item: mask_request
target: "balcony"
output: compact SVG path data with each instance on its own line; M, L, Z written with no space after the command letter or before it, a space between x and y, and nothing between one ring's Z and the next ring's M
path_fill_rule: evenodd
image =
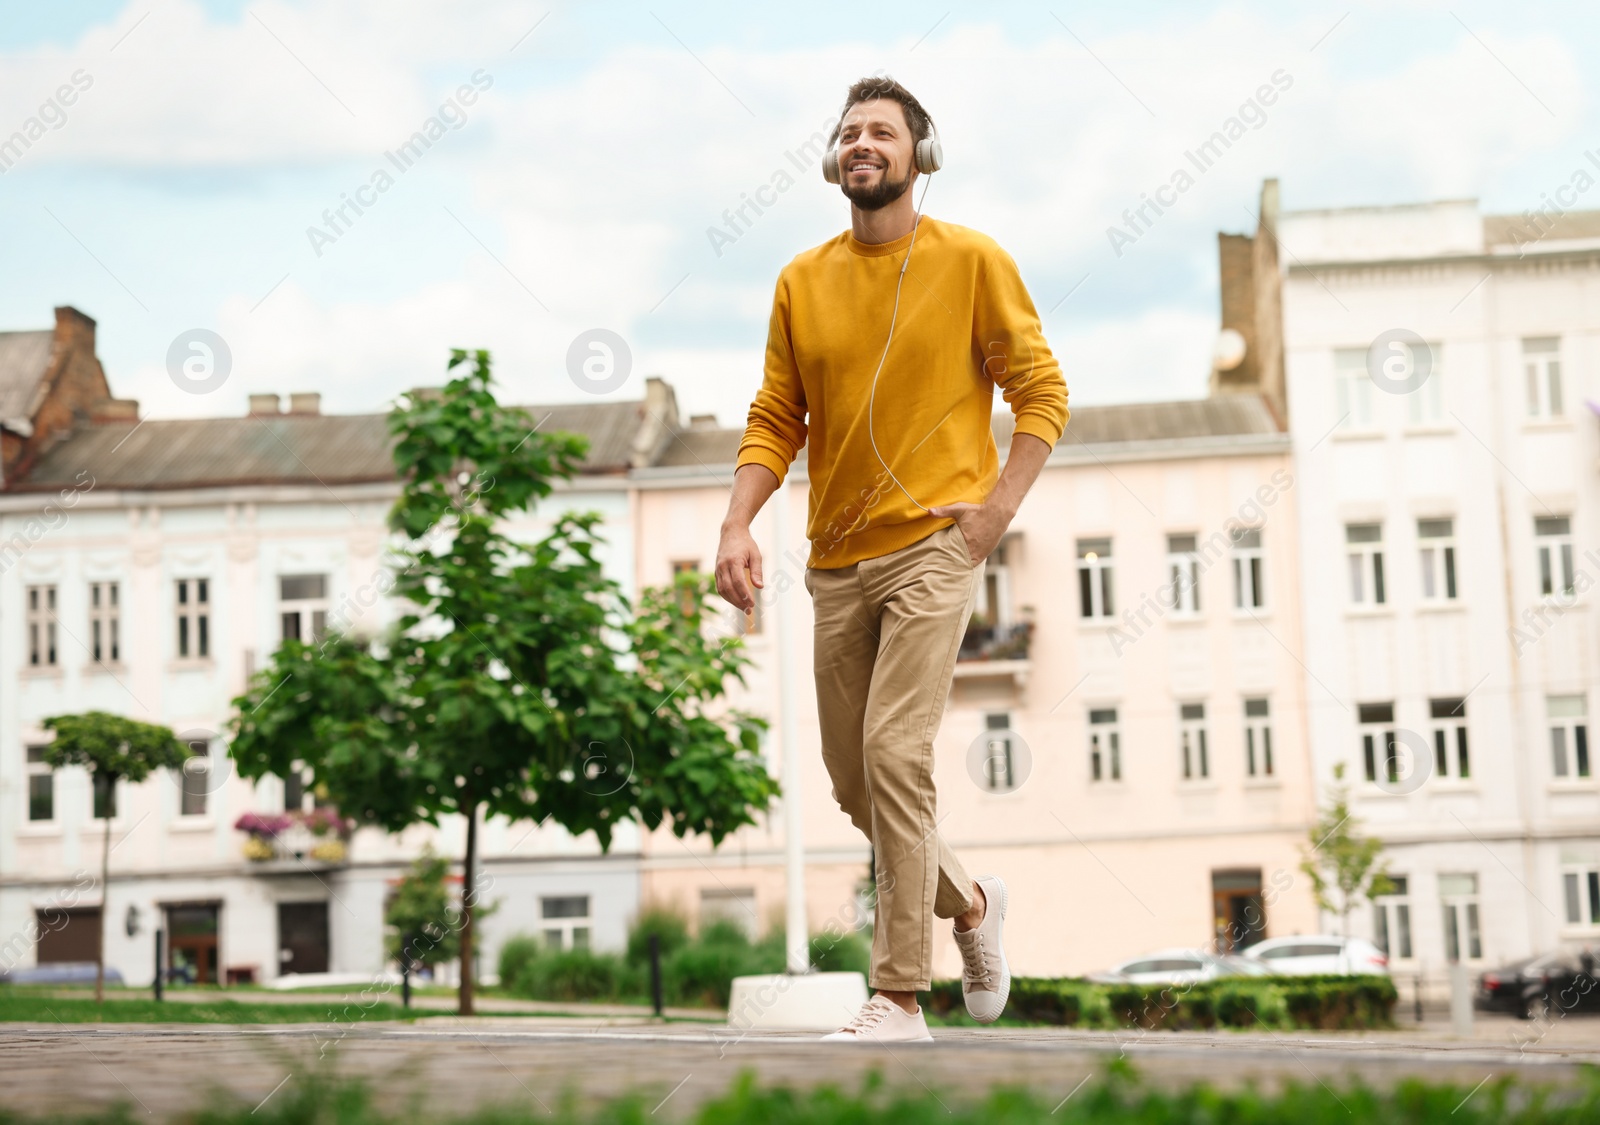
M253 871L260 874L300 873L332 869L347 864L351 824L330 809L316 809L309 813L264 814L248 813L240 817L234 828L247 834L240 851Z
M958 680L1005 679L1018 688L1025 685L1031 666L1031 638L1034 626L1032 621L1022 621L999 625L975 614L969 623L958 652L955 676Z

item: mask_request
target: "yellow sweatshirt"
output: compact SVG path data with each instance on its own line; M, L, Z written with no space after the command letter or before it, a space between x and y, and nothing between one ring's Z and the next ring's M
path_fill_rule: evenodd
M736 463L764 465L781 479L808 440L810 568L840 568L910 546L954 521L929 515L922 507L985 500L998 479L999 462L990 422L996 386L1015 414L1015 430L1055 445L1069 417L1066 386L1014 261L992 239L971 229L922 217L903 284L893 340L879 377L869 440L868 397L890 327L897 277L912 236L876 246L858 241L848 231L794 258L779 275L770 323L763 385L751 407Z

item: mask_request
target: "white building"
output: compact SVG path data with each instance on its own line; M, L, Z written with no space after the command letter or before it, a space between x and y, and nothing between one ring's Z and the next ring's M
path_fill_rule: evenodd
M1596 402L1600 399L1600 212L1524 216L1482 215L1472 200L1406 206L1291 212L1278 219L1290 429L1297 468L1310 743L1316 778L1325 787L1341 762L1353 787L1355 814L1384 841L1400 891L1353 916L1353 927L1387 947L1396 973L1439 977L1451 959L1490 964L1600 934L1600 771L1589 723L1598 705L1595 587L1600 571ZM1272 236L1272 208L1265 208L1263 235Z
M169 963L190 965L202 980L271 979L281 971L375 972L384 966L382 906L387 890L426 841L459 858L465 833L459 819L393 836L361 829L343 858L312 855L312 838L288 839L272 861L246 860L235 824L244 812L274 813L315 800L295 779L250 783L231 775L223 737L233 697L284 636L310 637L328 621L373 621L393 611L377 594L386 544L385 517L397 490L384 415L322 416L317 395L253 396L247 417L139 421L135 404L112 400L94 350L94 322L73 309L60 309L55 331L0 333L0 445L6 484L0 495L0 969L42 961L92 959L102 917L107 920L107 960L132 984L153 979L155 928L170 934ZM588 839L491 820L480 833L489 900L503 903L483 927L483 969L492 973L498 944L510 933L535 932L561 942L619 946L639 895L637 834L623 825L608 856ZM40 758L45 717L101 709L167 725L212 762L209 773L160 773L115 795L111 901L102 905L97 889L102 829L84 770L49 771ZM537 408L552 428L586 433L593 442L581 477L541 506L540 522L569 507L604 513L610 574L631 591L634 554L626 472L654 454L663 434L655 418L675 414L668 387L651 380L647 401ZM538 520L513 532L537 535Z

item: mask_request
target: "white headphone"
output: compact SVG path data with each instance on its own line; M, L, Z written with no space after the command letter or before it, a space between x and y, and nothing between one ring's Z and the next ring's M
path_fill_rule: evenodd
M872 449L888 476L916 507L925 511L929 508L916 499L903 485L878 450L873 429L873 411L878 382L892 342L897 319L902 285L914 246L927 190L931 185L931 174L941 169L943 154L937 131L930 118L928 136L917 141L914 148L914 162L917 171L930 177L926 182L916 208L910 242L898 273L893 310L884 348L872 378L869 399L867 431ZM841 181L839 150L836 139L823 158L822 171L827 182L838 185Z

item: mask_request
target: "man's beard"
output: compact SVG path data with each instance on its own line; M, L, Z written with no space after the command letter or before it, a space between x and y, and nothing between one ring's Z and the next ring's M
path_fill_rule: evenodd
M851 202L862 211L874 212L894 202L903 195L910 186L913 174L909 169L904 179L897 182L890 180L886 174L872 187L853 188L847 182L842 185L842 191Z

